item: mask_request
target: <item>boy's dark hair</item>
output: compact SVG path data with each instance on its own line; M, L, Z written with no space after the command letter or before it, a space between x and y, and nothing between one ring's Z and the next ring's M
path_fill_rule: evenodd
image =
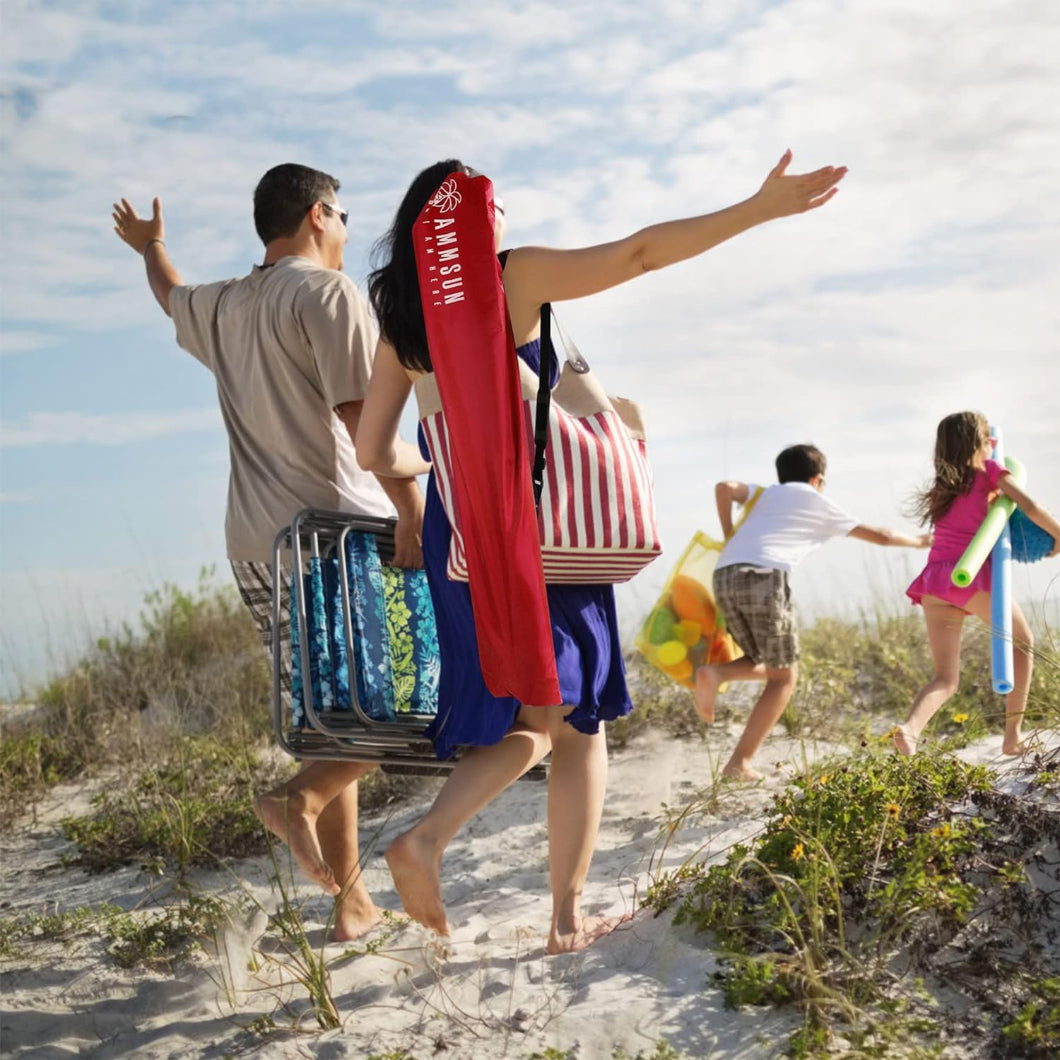
M779 482L783 484L789 482L808 482L817 475L823 475L826 470L826 457L816 446L809 444L798 444L787 448L778 455L775 462Z
M299 164L285 163L271 168L260 180L254 192L254 222L257 233L266 247L272 240L294 236L306 214L316 201L332 202L341 183L330 175Z

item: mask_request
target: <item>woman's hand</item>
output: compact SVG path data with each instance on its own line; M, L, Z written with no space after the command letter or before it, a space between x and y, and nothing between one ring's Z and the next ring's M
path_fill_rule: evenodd
M766 219L773 219L818 208L823 205L836 194L838 182L845 176L848 168L828 166L807 174L787 175L786 170L792 159L792 153L789 148L784 154L765 180L758 192L752 197L752 201L764 214Z

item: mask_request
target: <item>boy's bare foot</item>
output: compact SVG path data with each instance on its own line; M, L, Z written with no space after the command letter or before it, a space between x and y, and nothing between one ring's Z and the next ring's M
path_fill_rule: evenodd
M695 689L694 696L696 713L705 724L712 724L715 716L715 702L721 682L720 675L716 666L709 664L698 667L695 676Z
M893 737L895 748L899 753L905 756L911 756L917 751L918 737L905 725L899 725L894 728L893 733Z
M436 858L432 848L421 842L409 831L394 839L384 853L396 888L406 913L421 924L447 936L450 931L440 889L440 858Z
M277 794L282 788L256 796L253 804L255 814L265 827L287 845L295 861L305 874L330 894L337 895L340 889L332 871L323 858L316 832L316 817L299 810L293 804L293 800L283 793Z
M370 903L369 908L345 909L337 911L332 930L331 937L333 942L343 942L356 940L367 933L381 921L383 917L382 910Z
M1030 743L1017 737L1011 738L1005 737L1002 746L1002 754L1009 756L1018 756L1023 754L1030 749Z
M549 955L576 952L586 949L596 941L612 932L620 925L632 919L632 912L616 917L574 917L567 931L560 931L555 923L551 928L546 950Z
M763 775L746 764L740 763L728 763L722 771L722 777L727 779L748 782L753 782L763 779Z

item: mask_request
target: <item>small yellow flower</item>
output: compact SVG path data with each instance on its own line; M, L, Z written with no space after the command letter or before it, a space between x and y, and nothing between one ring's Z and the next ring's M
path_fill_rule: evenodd
M931 835L939 838L943 838L949 835L951 830L949 824L943 824L931 830Z
M805 853L803 844L800 842L796 844L791 853L791 859L794 861L798 861L802 859Z
M891 740L899 733L900 727L896 725L887 732L880 736L880 740L883 741Z
M819 777L819 784L823 785L827 784L829 780L829 775L826 774Z
M897 804L893 803L889 803L886 807L886 812L893 817L898 817L901 811L901 807Z
M959 725L965 723L969 718L969 713L955 713L953 717L953 722Z

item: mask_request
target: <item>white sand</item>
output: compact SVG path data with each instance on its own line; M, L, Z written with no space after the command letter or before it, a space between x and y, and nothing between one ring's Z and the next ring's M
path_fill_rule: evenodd
M344 947L330 944L332 992L344 1026L317 1034L301 987L290 982L293 963L262 911L248 914L226 932L219 953L198 955L175 971L122 970L105 954L101 938L33 942L21 958L0 962L3 978L2 1054L14 1057L182 1058L227 1056L361 1058L403 1049L418 1060L528 1056L547 1047L575 1051L580 1060L610 1060L615 1047L650 1056L660 1038L692 1057L751 1058L777 1055L776 1044L796 1023L796 1016L765 1011L729 1012L710 978L716 964L706 938L637 906L654 875L704 851L717 858L760 828L765 804L792 774L840 749L773 737L760 758L768 779L759 786L711 785L711 773L737 734L714 730L708 743L651 735L612 757L608 802L586 893L586 912L636 914L630 923L581 954L548 959L542 951L550 916L546 855L545 785L528 781L514 785L457 837L447 854L442 885L454 933L443 941L415 925L401 924L368 937L383 938L378 953L342 958ZM149 907L159 894L135 867L94 877L62 866L59 859L71 849L56 825L62 814L85 811L85 791L54 792L34 823L0 843L4 883L2 916L111 902L126 908ZM420 801L391 816L363 819L361 836L368 885L379 904L398 909L381 851L423 808ZM277 904L268 858L235 863L230 873L199 873L193 878L200 889L235 899L241 892L271 911ZM330 902L303 884L298 889L310 938L318 948ZM665 843L664 819L690 802L701 791L712 810L692 817ZM979 742L961 756L1001 767L999 735ZM243 1029L261 1015L301 1032L258 1038Z

